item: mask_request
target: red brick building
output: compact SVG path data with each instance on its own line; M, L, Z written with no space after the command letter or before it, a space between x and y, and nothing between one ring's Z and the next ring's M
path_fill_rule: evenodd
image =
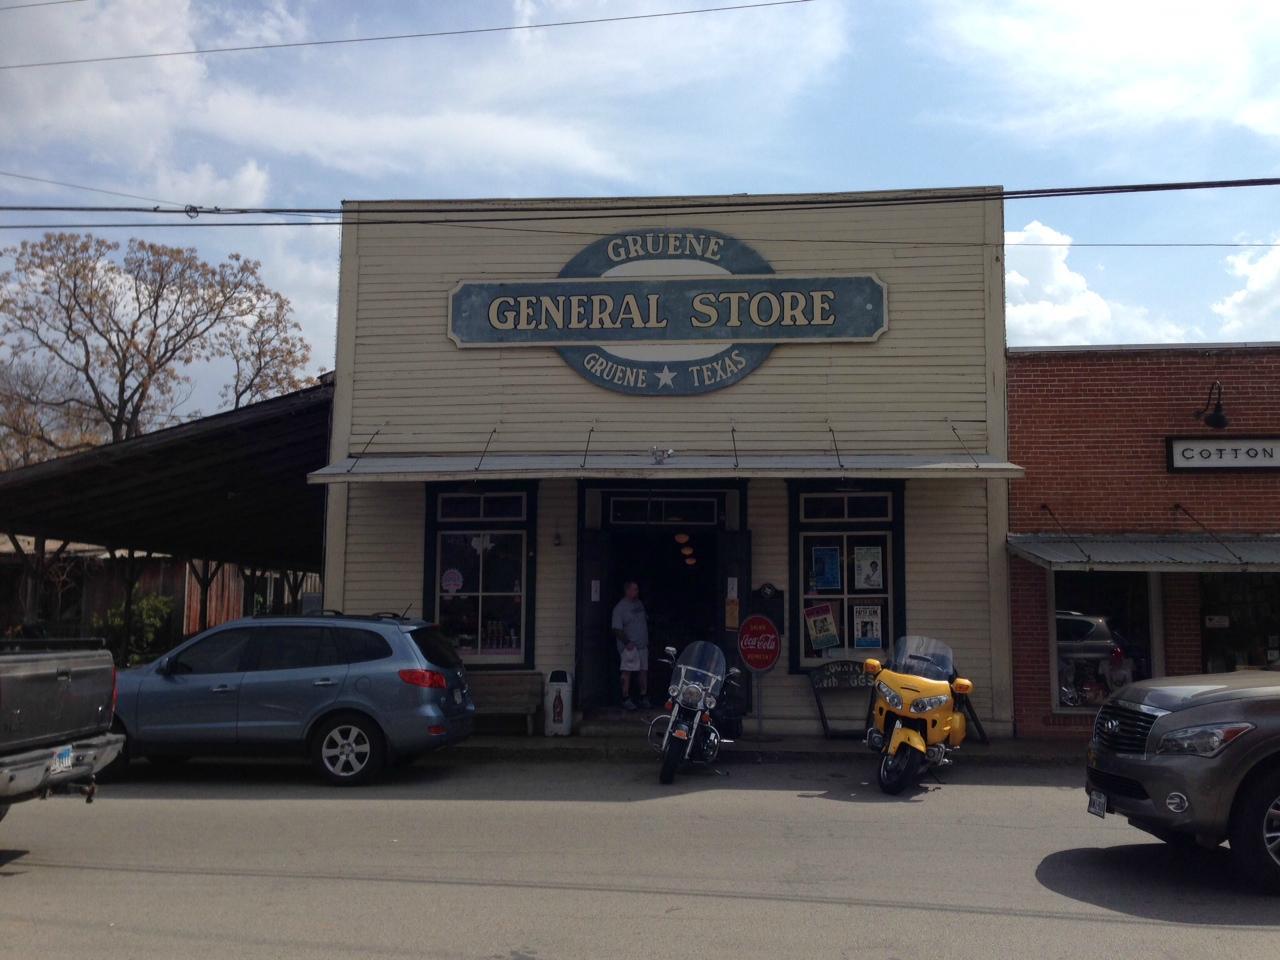
M1274 345L1010 349L1008 359L1010 460L1026 468L1025 478L1010 481L1009 523L1014 719L1018 736L1087 736L1098 701L1129 678L1240 669L1280 662L1280 344Z

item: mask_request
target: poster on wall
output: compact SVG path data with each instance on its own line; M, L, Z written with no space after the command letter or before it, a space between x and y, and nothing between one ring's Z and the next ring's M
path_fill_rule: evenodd
M840 646L840 639L832 606L828 602L805 607L804 618L813 649L820 651Z
M816 590L839 590L842 586L841 573L840 550L838 546L812 547L812 588Z
M883 647L881 622L881 607L877 605L857 605L853 606L852 627L855 648L876 649Z
M878 590L883 589L883 571L882 550L879 546L854 547L854 588L858 590Z

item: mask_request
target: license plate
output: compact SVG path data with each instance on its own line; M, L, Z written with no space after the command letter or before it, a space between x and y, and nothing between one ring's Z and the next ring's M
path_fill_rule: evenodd
M459 688L455 688L453 692L453 697L455 704L461 704L463 701L463 691Z
M1092 790L1089 795L1088 812L1100 818L1105 818L1107 809L1107 797L1103 792L1096 790Z
M73 748L69 746L61 749L55 756L50 768L50 774L56 774L70 770L73 764Z

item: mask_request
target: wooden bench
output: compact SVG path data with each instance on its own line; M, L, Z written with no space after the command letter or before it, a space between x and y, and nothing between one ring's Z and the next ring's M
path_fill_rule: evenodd
M502 716L525 715L528 736L534 734L534 719L543 702L543 673L531 671L475 671L468 674L468 681L478 716Z

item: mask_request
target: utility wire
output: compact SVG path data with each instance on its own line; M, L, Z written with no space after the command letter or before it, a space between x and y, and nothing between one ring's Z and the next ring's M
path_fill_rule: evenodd
M774 199L714 200L665 201L661 198L625 201L566 201L551 205L545 202L521 202L513 209L463 203L415 203L407 205L382 205L358 212L375 216L394 214L434 214L448 216L453 223L469 222L455 216L460 213L488 214L478 222L505 220L520 222L615 219L624 214L630 218L667 217L674 211L689 214L725 215L785 210L873 209L908 206L929 206L1000 200L1017 200L1234 189L1280 186L1280 177L1163 182L1013 189L989 189L931 190L897 197L782 197ZM201 207L198 212L230 216L263 215L341 215L353 212L340 207ZM184 210L156 211L150 208L119 206L23 205L0 205L0 212L152 213L180 213ZM546 216L528 216L527 213L550 213Z
M0 170L0 176L72 189L137 200L141 200L175 207L179 213L185 208L185 204L156 198L50 179L8 171ZM61 3L68 0L60 0Z
M361 37L287 42L142 53L0 65L0 70L11 70L214 54L391 41L396 40L422 39L469 35L532 31L552 28L660 19L809 3L814 0L762 0L758 2L650 13L535 23Z
M41 2L30 2L0 6L0 12L14 10L67 4L74 3L85 2L85 0L41 0Z

